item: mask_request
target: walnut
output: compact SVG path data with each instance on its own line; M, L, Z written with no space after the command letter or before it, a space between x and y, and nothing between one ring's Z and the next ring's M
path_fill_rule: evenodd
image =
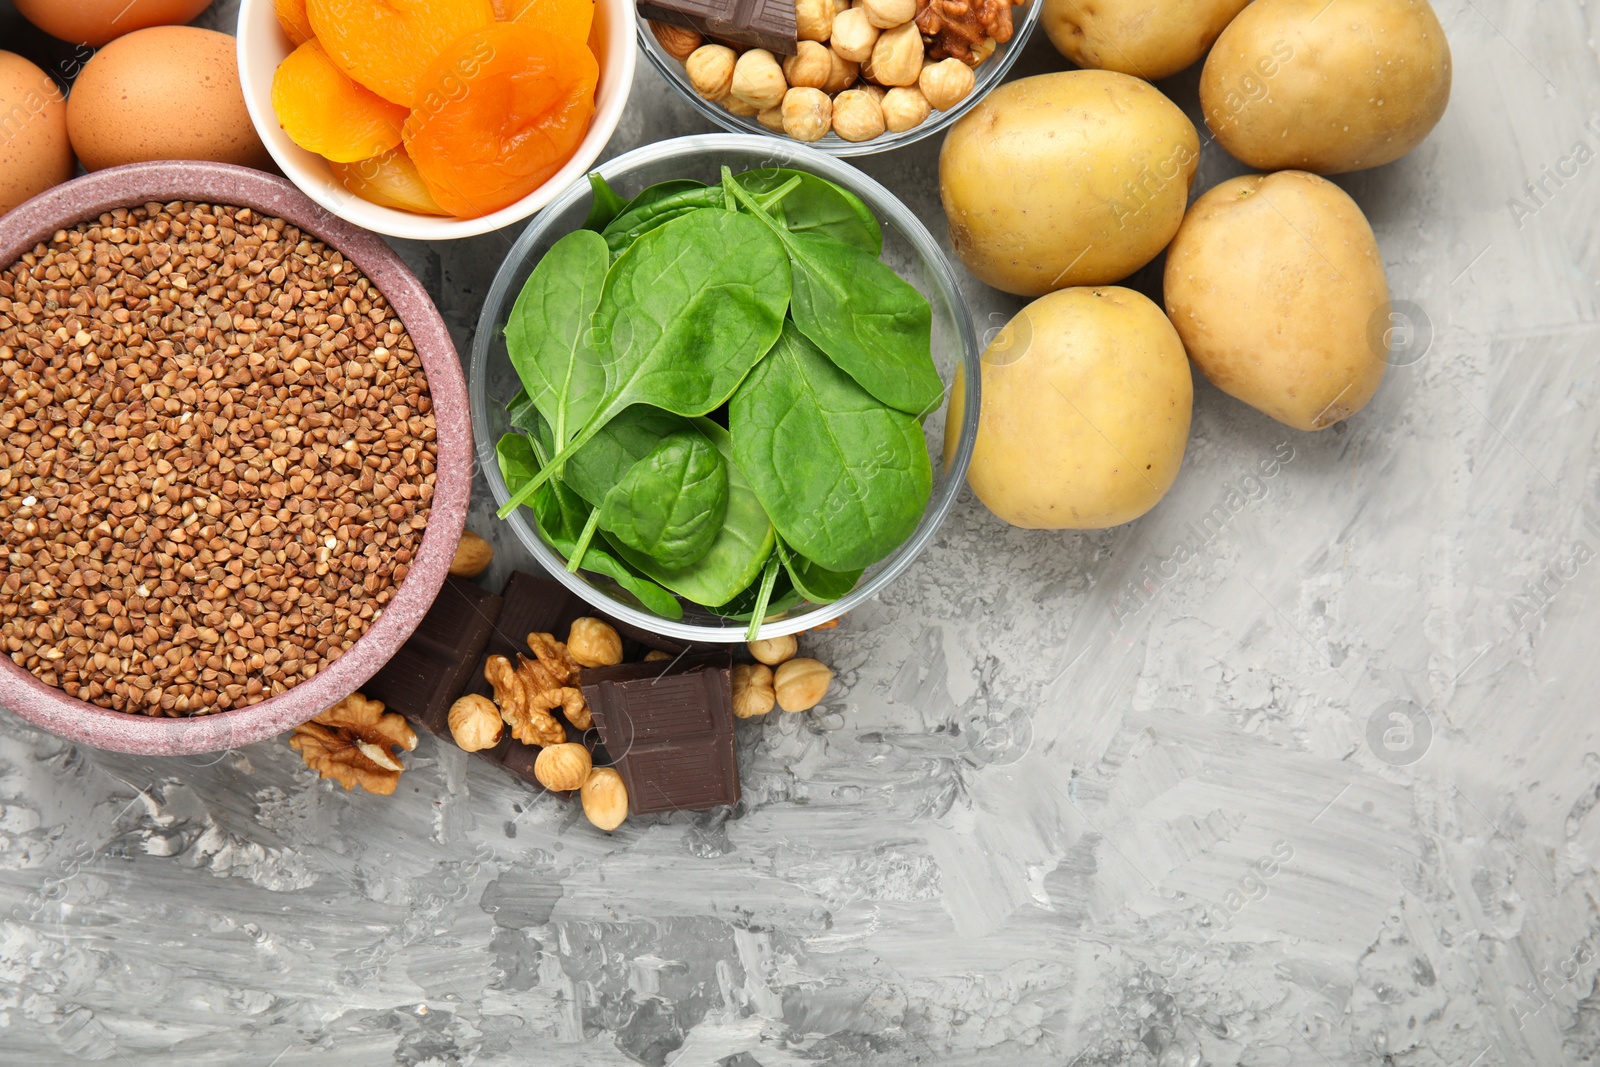
M567 655L581 667L600 667L620 664L623 659L623 650L620 636L614 628L602 620L589 617L580 617L571 623L567 644Z
M559 706L575 710L585 707L580 690L560 686L541 663L521 657L515 669L505 656L490 656L484 669L485 679L492 685L503 721L511 727L513 736L522 743L543 746L561 743L566 740L565 728L548 711Z
M493 546L484 538L470 530L464 530L461 536L448 573L453 577L470 579L482 574L492 562L494 554Z
M741 664L733 665L731 676L732 704L734 714L739 718L749 718L764 715L772 710L776 699L771 668L763 664Z
M626 788L619 773L611 767L592 768L581 788L581 802L586 817L597 827L608 832L616 829L627 818L629 801Z
M832 670L815 659L797 658L788 661L778 667L774 675L774 687L777 704L786 712L802 712L816 706L826 694L833 676Z
M296 727L289 743L321 777L335 780L348 790L358 785L373 794L391 795L396 789L403 767L392 751L394 745L409 751L417 746L417 737L402 715L385 711L385 705L356 692L308 722Z
M557 685L565 686L575 677L582 665L572 655L568 645L556 640L551 633L533 632L526 635L525 641L538 661L550 674Z
M456 700L448 711L447 721L452 737L463 750L471 752L493 748L500 740L503 724L499 710L491 700L479 694L468 694Z
M561 743L544 748L535 759L534 773L536 780L547 789L554 791L570 791L580 789L587 779L592 765L590 753L581 743Z
M994 50L992 44L985 46L986 38L1002 44L1010 39L1013 32L1011 0L928 0L915 19L915 24L928 44L927 56L932 59L955 58L974 66Z

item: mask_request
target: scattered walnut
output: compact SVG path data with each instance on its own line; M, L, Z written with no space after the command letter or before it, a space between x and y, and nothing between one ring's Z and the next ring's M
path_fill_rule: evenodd
M514 669L506 656L490 656L485 666L485 679L492 685L503 721L511 727L513 735L521 743L545 746L566 741L565 729L548 711L558 706L575 710L585 707L580 690L560 687L542 664L519 656L519 665Z
M834 12L833 0L795 0L795 11L797 35L800 41L825 42L831 37Z
M917 13L917 0L862 0L861 7L872 25L881 29L888 29L910 22Z
M871 56L880 31L869 23L864 10L853 8L840 13L834 18L830 48L844 59L858 63L864 62Z
M592 768L581 788L581 802L586 817L597 827L608 832L613 831L624 822L627 816L629 803L626 788L619 773L611 767Z
M456 700L449 709L447 721L452 736L460 748L469 752L486 750L498 744L502 733L503 721L500 713L492 700L479 694L468 694Z
M737 55L732 49L722 45L706 44L696 49L685 61L685 66L692 88L703 98L713 102L720 102L728 96L731 89Z
M788 661L779 666L774 674L774 687L777 704L786 712L801 712L815 707L825 696L833 676L832 670L815 659L797 658Z
M582 788L591 770L591 755L581 743L562 743L546 747L536 757L534 769L535 778L547 789L554 791L570 791Z
M821 89L826 86L832 74L834 53L828 47L815 41L803 40L797 44L797 55L785 58L782 65L785 77L790 87L809 87Z
M928 118L931 109L928 101L916 86L903 86L890 89L881 103L886 127L891 132L902 132L912 129Z
M571 623L566 649L570 658L581 667L600 667L620 664L623 659L623 650L620 636L612 626L602 620L590 617L580 617Z
M880 34L874 46L870 58L863 70L864 76L883 86L908 86L916 83L923 66L924 48L920 33L913 23L908 22Z
M924 65L919 77L918 86L930 105L938 110L945 111L955 106L971 92L975 84L975 75L969 67L958 59L949 58Z
M751 655L758 661L769 666L776 666L795 656L798 649L797 640L792 634L779 637L756 640L747 643L747 647Z
M774 55L765 49L750 49L738 57L731 86L731 95L760 110L779 105L788 87L782 69Z
M417 736L401 715L385 711L385 705L356 693L347 697L312 720L295 728L289 744L300 753L307 766L317 771L322 778L334 779L349 791L357 785L374 794L389 795L395 792L403 766L391 751L394 745L409 751L417 746Z
M857 142L870 140L882 134L885 129L882 111L877 97L872 93L863 89L852 89L841 93L834 99L833 128L840 137L848 141Z
M776 699L771 668L764 664L741 664L733 665L731 676L732 704L734 714L739 718L749 718L764 715L772 710Z
M821 88L832 97L849 88L856 82L859 72L859 64L845 59L829 48L830 72L827 83Z
M650 30L666 53L683 62L698 48L703 44L703 37L694 30L658 22L650 21Z

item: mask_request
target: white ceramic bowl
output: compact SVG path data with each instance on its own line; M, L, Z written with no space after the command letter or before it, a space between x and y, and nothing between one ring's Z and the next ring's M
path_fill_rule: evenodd
M286 176L320 206L340 218L384 235L417 240L453 240L486 233L522 221L547 205L568 186L585 175L615 131L630 92L637 56L633 0L597 0L594 27L590 40L600 68L592 126L571 159L543 185L524 198L496 212L472 219L427 216L376 205L353 195L336 181L326 160L295 145L279 126L271 102L271 84L276 67L293 49L276 18L273 0L241 0L237 28L237 57L245 101L258 134Z

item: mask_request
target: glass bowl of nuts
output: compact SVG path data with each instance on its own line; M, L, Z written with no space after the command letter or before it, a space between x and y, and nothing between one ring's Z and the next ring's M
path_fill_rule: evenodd
M835 156L865 155L902 147L948 127L1002 80L1021 52L1039 16L1043 0L853 0L795 0L796 55L709 40L693 29L639 19L640 50L701 114L730 131L794 139Z
M528 226L503 262L487 296L473 342L468 383L476 449L494 500L524 546L556 580L604 614L661 636L692 642L734 642L783 636L824 625L874 597L909 567L935 535L960 491L978 432L979 347L955 274L937 242L900 199L856 168L801 144L745 135L707 134L649 144L598 166L591 188L572 186ZM664 223L626 247L607 276L607 293L644 293L649 315L670 317L685 303L705 308L706 293L736 287L708 277L705 262L745 263L777 225L760 205L787 205L786 226L821 221L813 232L871 232L877 255L827 248L814 234L808 247L848 263L855 281L871 279L909 299L928 397L890 411L846 378L784 318L782 330L733 348L748 355L731 381L696 408L647 397L603 419L602 452L614 457L644 441L619 469L604 503L578 481L579 468L592 468L583 428L570 433L565 469L556 454L534 457L555 432L525 388L527 366L512 363L525 338L564 331L565 311L541 294L571 292L581 274L568 252L592 244L595 270L606 274L607 246L594 231L607 198L619 213L604 228L608 241L627 228L629 199L648 215L662 192L714 201ZM674 441L722 453L729 489L717 539L687 570L661 565L606 516L622 496L642 516L648 495L627 490ZM565 410L594 409L628 372L620 369L639 349L659 350L678 376L694 357L669 343L616 344L617 337L643 338L619 317L606 319L609 296L600 296L585 337L604 376L580 366L563 380L592 383L559 401ZM829 412L849 410L853 427L785 417L785 390L827 386ZM719 238L704 248L680 247L701 224L756 240L736 250ZM782 246L771 241L782 278L776 314L782 320L789 302L789 271ZM728 314L700 317L717 328L695 347L716 347L731 327ZM675 501L721 474L669 484ZM856 551L863 538L877 538L871 550L846 561L839 553ZM621 278L652 263L643 287ZM884 336L871 349L885 358L896 337ZM839 447L835 454L811 447L818 434ZM868 422L867 436L846 450L840 436L859 435ZM842 509L833 487L849 482ZM722 194L747 206L728 212ZM581 553L583 566L568 569L568 557Z

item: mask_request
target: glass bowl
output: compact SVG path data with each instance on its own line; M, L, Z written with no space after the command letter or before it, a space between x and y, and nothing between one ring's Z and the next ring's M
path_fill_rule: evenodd
M908 567L932 537L950 509L964 479L976 438L978 414L979 352L972 323L950 264L926 228L892 193L851 166L793 141L714 133L649 144L598 166L599 171L624 199L655 183L676 178L716 181L724 164L736 172L763 167L785 167L809 171L851 190L869 206L883 227L883 260L929 300L932 308L932 354L948 390L958 367L963 368L963 416L957 448L948 466L942 459L947 402L925 419L924 430L934 470L931 496L915 532L889 556L867 570L853 591L829 605L803 602L780 615L771 615L758 631L763 638L799 632L832 620L871 598ZM511 498L496 459L495 444L510 427L505 407L521 386L507 354L503 330L517 296L536 264L554 242L582 225L590 205L588 184L579 182L553 201L524 231L496 274L479 321L471 353L469 396L477 453L498 508ZM747 623L723 618L685 601L683 620L672 620L646 610L629 594L601 576L566 571L565 561L539 537L529 509L523 506L508 519L520 541L554 578L592 606L625 622L665 636L693 642L737 642L746 639Z
M899 133L887 132L869 141L848 142L831 131L818 141L809 142L809 147L834 156L851 156L873 154L906 146L947 128L999 84L1022 53L1027 40L1039 18L1044 0L1028 0L1013 10L1014 28L1012 40L997 46L993 54L974 70L976 81L973 90L955 107L947 111L934 111L921 125ZM639 50L690 105L713 122L732 132L753 134L769 140L797 143L785 135L769 130L755 119L735 116L719 104L702 99L691 87L683 63L666 52L650 30L648 22L641 17L638 21Z

